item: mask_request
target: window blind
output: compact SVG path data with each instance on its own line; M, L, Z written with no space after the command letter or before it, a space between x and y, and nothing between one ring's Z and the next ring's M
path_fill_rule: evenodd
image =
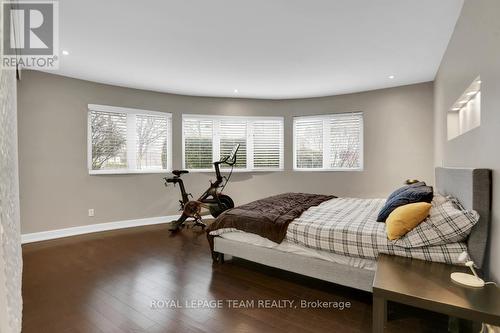
M240 146L237 155L237 160L234 168L247 168L247 122L240 120L221 120L219 124L220 148L220 157L227 156L231 153L231 151L235 144L240 144Z
M329 164L329 168L335 169L339 168L356 169L361 167L360 163L361 142L362 118L360 114L340 114L331 117L329 121L330 134L329 141L330 155Z
M296 164L297 168L322 168L323 164L323 119L300 119L295 122L295 127L294 129L296 137Z
M165 171L171 169L171 114L158 112L99 105L89 105L89 159L89 170L90 174L105 173L128 173Z
M213 121L205 119L188 119L183 121L184 151L184 167L188 169L209 169L212 167L213 157Z
M258 120L253 122L253 165L255 169L260 169L281 168L283 157L282 158L283 146L283 122L278 120L262 121Z
M294 154L295 152L294 165L294 169L314 170L360 170L363 166L363 118L362 113L343 113L321 116L299 117L294 118Z
M183 115L184 167L188 169L199 170L211 170L213 161L218 160L225 156L229 155L234 145L239 142L240 146L237 156L237 163L234 167L242 171L282 169L283 165L283 118L277 117L243 117L221 116ZM203 135L205 143L210 141L210 145L192 145L193 137L199 137L201 124L207 124ZM193 156L197 156L197 161L203 160L203 163L192 163Z

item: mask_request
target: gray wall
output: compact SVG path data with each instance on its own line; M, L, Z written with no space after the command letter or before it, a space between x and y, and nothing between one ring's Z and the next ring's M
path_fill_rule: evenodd
M500 9L500 2L496 0L466 0L452 37L439 69L435 82L435 163L439 166L452 166L493 168L493 214L489 265L492 278L500 281L500 156L499 152L500 136L500 23L498 16ZM482 81L481 126L448 142L446 135L446 112L454 102L479 74Z
M86 124L87 104L92 103L173 112L174 168L181 168L181 113L236 115L285 115L285 172L235 174L226 191L240 204L270 195L290 191L299 191L319 193L331 193L342 196L384 197L407 178L412 177L428 180L433 178L433 84L429 83L333 97L281 101L195 97L150 92L100 84L36 72L24 72L19 85L19 116L20 174L22 232L26 233L106 222L176 214L178 207L178 188L164 188L160 174L89 176L87 170ZM292 116L351 111L364 111L365 139L364 172L292 172ZM188 189L196 195L207 187L210 174L196 173L185 176ZM87 216L87 208L94 208L96 216L92 218Z

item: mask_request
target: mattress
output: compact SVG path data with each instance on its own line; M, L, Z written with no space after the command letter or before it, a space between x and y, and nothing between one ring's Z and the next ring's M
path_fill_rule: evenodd
M231 231L220 235L221 238L244 243L256 246L268 248L287 253L291 253L308 257L320 259L335 263L347 265L353 267L374 271L376 268L376 260L345 256L331 252L323 251L309 248L296 244L290 242L286 240L279 244L271 241L265 238L255 234L239 231Z

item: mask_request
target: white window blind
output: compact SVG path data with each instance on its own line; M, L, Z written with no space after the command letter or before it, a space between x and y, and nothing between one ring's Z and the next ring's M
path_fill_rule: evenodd
M265 168L282 168L283 154L283 122L260 120L253 122L253 163L254 169Z
M297 168L322 168L323 164L323 119L303 119L295 121L296 149L296 164Z
M185 151L184 156L184 167L188 169L209 169L212 167L213 157L213 120L193 119L185 119L183 123L184 147Z
M283 127L284 119L280 117L244 117L189 115L183 115L183 143L184 169L205 171L212 170L212 163L230 154L234 145L239 142L240 146L237 156L237 161L235 168L241 171L266 170L281 170L283 166Z
M328 162L329 163L328 167L331 169L361 169L362 123L362 115L358 113L359 114L339 114L334 116L329 119L329 126L330 132L329 143L330 154Z
M220 156L228 156L235 144L240 144L236 161L235 168L246 169L247 167L247 122L243 120L220 120L219 125L220 149Z
M170 170L172 165L171 156L171 114L167 113L89 104L88 127L88 164L90 174L95 174L163 172Z
M359 112L354 113L345 113L320 116L316 116L294 117L294 169L301 170L362 170L363 166L363 115Z

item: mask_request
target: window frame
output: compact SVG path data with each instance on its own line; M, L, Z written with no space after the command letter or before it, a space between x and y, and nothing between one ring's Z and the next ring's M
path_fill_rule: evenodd
M158 174L167 173L172 171L172 148L173 144L172 139L172 113L131 108L93 104L88 104L87 113L87 167L89 175L134 174ZM101 112L118 113L127 115L127 164L129 167L121 169L92 170L92 143L91 120L91 111ZM135 132L129 134L129 115L148 115L159 116L168 118L167 149L167 169L145 169L145 170L130 168L130 162L136 158L128 155L129 149L136 140L135 137ZM129 140L133 137L131 141Z
M329 172L347 172L351 171L358 172L364 171L364 113L360 111L354 112L344 112L306 116L294 116L293 119L292 129L293 133L293 171L310 172L322 172L320 171ZM325 157L330 157L330 146L329 142L330 134L328 122L330 119L337 115L361 115L360 136L360 166L357 168L324 168L326 167L318 168L301 168L297 167L297 140L296 121L302 119L319 119L323 121L323 134L322 132L323 139L322 143L323 157L323 165L325 165Z
M184 123L185 119L213 120L212 149L212 153L213 159L217 158L220 159L220 144L219 121L224 120L247 121L247 126L246 141L247 151L246 155L247 164L247 168L234 168L233 173L264 172L277 172L284 171L284 142L285 120L285 116L236 116L214 115L192 114L182 114L182 168L194 173L199 172L215 172L214 168L194 169L186 168L185 159L185 140ZM251 123L257 121L281 121L282 131L281 131L279 164L279 168L257 168L253 167L254 163L253 152L253 133ZM221 168L221 172L227 170L227 168ZM251 164L249 168L249 163Z

